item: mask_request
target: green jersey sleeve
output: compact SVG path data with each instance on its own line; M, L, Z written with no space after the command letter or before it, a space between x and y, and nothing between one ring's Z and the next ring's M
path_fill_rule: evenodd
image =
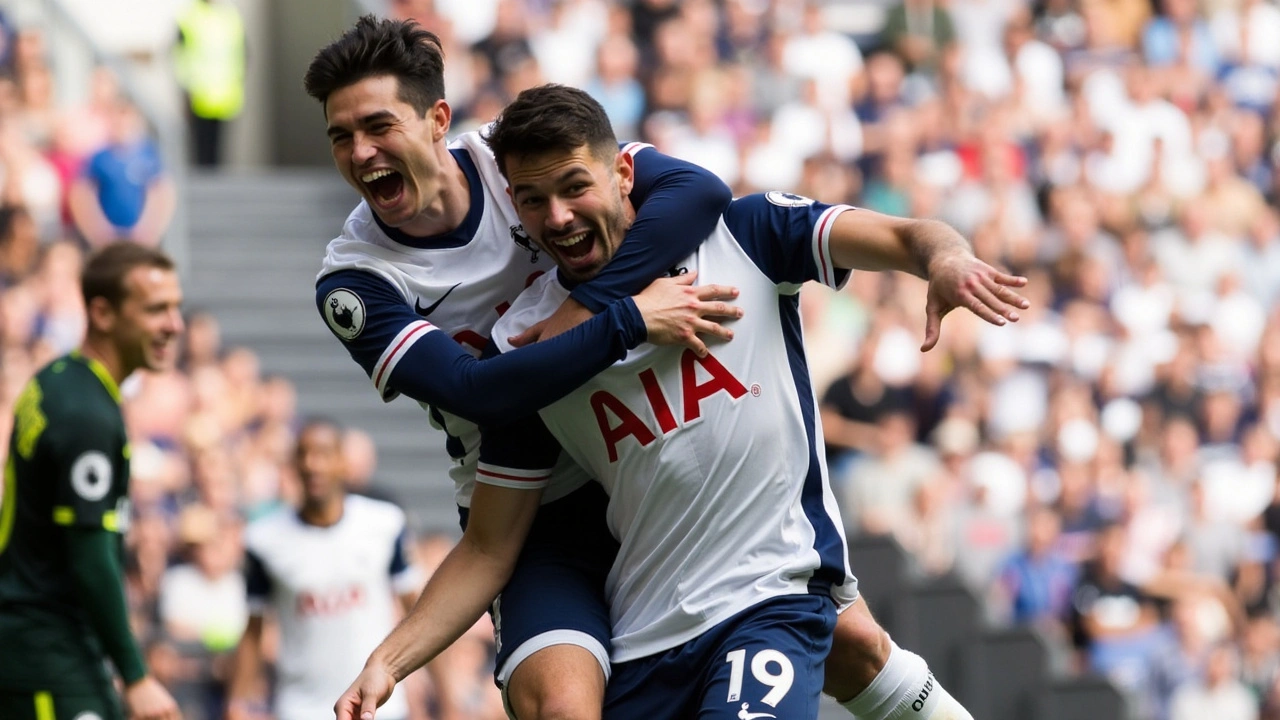
M128 521L118 513L119 506L127 491L127 466L124 460L119 423L85 409L72 412L60 419L57 432L50 438L51 468L56 484L53 520L57 525L90 528L102 528L117 532L122 530L121 524Z

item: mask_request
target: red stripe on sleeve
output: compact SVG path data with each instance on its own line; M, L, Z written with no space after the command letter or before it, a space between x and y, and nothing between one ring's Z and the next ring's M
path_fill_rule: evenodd
M382 379L387 370L395 364L397 355L403 347L416 337L426 331L430 330L432 326L428 323L424 323L418 326L401 340L390 353L386 362L379 370L374 380L375 386L381 390L382 386Z

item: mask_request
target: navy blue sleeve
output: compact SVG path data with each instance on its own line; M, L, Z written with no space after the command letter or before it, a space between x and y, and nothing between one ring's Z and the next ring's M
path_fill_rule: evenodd
M635 153L635 183L629 198L637 211L636 217L617 253L596 277L574 289L571 296L594 313L601 313L610 302L636 294L694 252L716 227L733 197L729 187L713 173L698 166L662 154L647 146Z
M271 586L270 579L260 558L253 551L245 551L244 577L247 597L252 601L266 602L269 597Z
M798 286L809 279L837 288L843 286L851 273L833 266L829 245L831 229L840 212L854 209L844 205L827 205L795 194L772 191L767 193L750 195L734 200L725 214L725 222L735 239L760 269L776 284Z
M394 577L409 569L406 550L409 540L409 531L407 525L398 535L394 542L393 551L389 567L389 576Z
M560 444L547 428L536 412L518 421L498 426L483 427L479 461L476 473L477 482L517 489L535 489L547 486L561 451Z
M626 351L646 340L645 322L629 297L610 304L602 314L557 337L486 360L478 360L446 334L420 317L389 282L371 272L345 269L325 276L316 285L316 306L329 327L365 371L386 401L402 394L482 425L501 423L533 412L559 399L626 355Z

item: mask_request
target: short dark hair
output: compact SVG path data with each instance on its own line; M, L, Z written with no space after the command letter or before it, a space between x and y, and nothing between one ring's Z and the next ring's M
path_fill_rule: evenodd
M601 159L612 159L618 151L617 140L608 117L602 106L587 93L579 89L559 84L546 84L522 91L513 102L506 107L484 135L484 140L494 154L500 171L506 176L505 159L515 155L531 155L554 151L570 151L586 145Z
M170 257L160 250L129 241L119 241L106 246L89 257L81 274L81 290L86 307L94 298L102 297L114 308L119 308L127 294L125 279L136 267L147 267L170 271L175 270L175 265Z
M323 105L333 92L370 77L388 75L397 78L399 99L413 106L421 118L435 102L445 97L443 74L443 51L439 37L410 20L379 19L372 15L364 15L339 38L320 50L313 59L304 77L304 86L307 93Z

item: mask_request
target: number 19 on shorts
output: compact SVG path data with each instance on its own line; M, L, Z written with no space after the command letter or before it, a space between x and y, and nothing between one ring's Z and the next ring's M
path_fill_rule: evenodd
M755 680L771 689L759 702L775 707L781 702L794 683L794 668L789 658L781 652L771 649L764 649L756 652L750 659L750 671ZM726 662L730 664L730 678L727 702L737 702L741 697L744 674L747 664L747 649L739 649L727 653Z

